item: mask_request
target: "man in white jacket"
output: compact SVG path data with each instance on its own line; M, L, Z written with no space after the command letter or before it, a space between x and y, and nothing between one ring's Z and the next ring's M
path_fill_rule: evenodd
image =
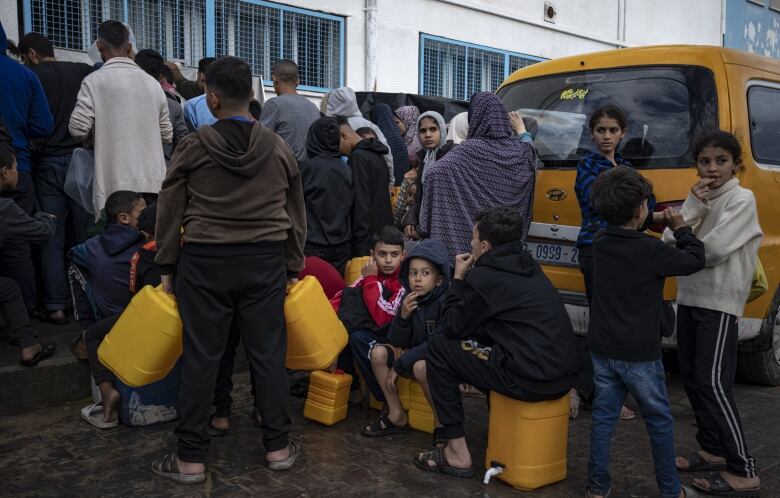
M95 161L92 201L96 214L102 209L108 196L119 189L145 193L157 193L165 176L166 168L162 143L171 143L173 131L165 95L159 84L132 60L132 48L126 26L120 22L108 20L99 25L97 44L104 65L83 80L69 124L69 131L74 138L94 143Z

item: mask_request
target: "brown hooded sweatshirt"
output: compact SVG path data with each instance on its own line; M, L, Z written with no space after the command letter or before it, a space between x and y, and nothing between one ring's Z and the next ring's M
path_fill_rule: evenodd
M306 238L305 206L298 165L288 146L275 134L257 123L228 119L200 128L180 143L175 152L159 195L156 226L157 254L155 261L166 268L162 274L170 274L177 261L182 242L207 245L250 244L286 240L286 262L288 274L297 274L304 266L303 246Z

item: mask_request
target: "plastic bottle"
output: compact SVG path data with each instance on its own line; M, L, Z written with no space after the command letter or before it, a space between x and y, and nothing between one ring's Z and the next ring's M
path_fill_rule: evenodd
M352 376L337 369L334 373L319 371L312 372L310 377L308 394L303 413L305 417L329 426L334 424L346 418L350 388L352 381Z

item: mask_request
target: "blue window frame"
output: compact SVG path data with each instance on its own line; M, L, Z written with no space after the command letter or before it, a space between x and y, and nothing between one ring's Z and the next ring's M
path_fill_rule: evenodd
M419 92L423 95L431 95L466 100L476 91L495 91L504 79L515 70L545 60L539 57L527 55L421 33L420 37L419 74Z
M77 50L86 50L96 37L98 24L107 19L122 20L131 26L136 37L136 48L155 48L168 60L181 60L194 67L201 57L229 54L247 60L255 75L262 76L265 85L271 85L270 74L273 63L282 58L295 60L299 66L301 89L322 92L344 85L345 35L345 21L343 17L261 0L23 0L25 31L36 31L48 36L56 47Z

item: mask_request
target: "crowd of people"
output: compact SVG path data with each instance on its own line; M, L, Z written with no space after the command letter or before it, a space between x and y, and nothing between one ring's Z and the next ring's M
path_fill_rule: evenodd
M354 374L353 394L360 393L361 382L384 407L376 421L363 428L367 438L408 433L410 428L396 388L399 376L418 380L436 418L432 446L414 458L418 468L457 477L473 476L472 459L464 437L463 386L530 402L559 399L570 393L574 418L583 402L593 409L587 497L610 495L609 446L627 394L634 396L651 440L659 493L663 497L695 496L696 491L681 484L678 472L717 471L692 483L697 490L715 495L749 496L760 488L731 391L736 363L737 317L743 313L762 236L752 193L739 185L741 148L732 134L714 131L692 145L699 179L682 208L654 212L653 186L616 152L629 121L620 109L609 105L593 112L588 125L596 148L580 160L575 188L584 220L577 244L591 312L586 351L576 338L560 294L522 244L529 233L537 160L529 123L489 92L474 93L467 111L448 122L438 112L378 104L366 120L350 87L331 90L320 109L298 92L298 67L292 60L276 61L271 74L276 96L261 106L254 98L250 65L231 55L200 60L196 81L190 81L153 49L134 51L126 24L107 20L98 27L99 67L56 60L51 42L39 33L24 34L17 47L23 65L6 55L6 38L0 24L0 119L0 303L25 365L33 366L56 351L54 345L37 339L29 317L56 324L68 323L67 309L87 327L72 343L73 353L88 362L103 399L82 412L83 419L101 429L117 426L119 396L113 374L99 360L96 350L137 291L150 284L175 295L184 329L175 450L152 462L153 472L181 483L204 482L209 441L229 431L233 364L238 343L243 342L249 359L254 399L253 423L260 428L270 470L291 469L303 448L290 434L284 310L285 290L305 275L317 276L350 337L335 366ZM668 308L663 301L664 279L678 276L676 325L682 378L698 424L699 451L675 459L673 424L661 358L661 335L670 331ZM90 196L74 196L67 185L77 162L89 170ZM360 278L347 287L342 276L349 259L368 256ZM38 300L31 242L39 243L43 298ZM667 227L661 239L643 233L652 222Z

